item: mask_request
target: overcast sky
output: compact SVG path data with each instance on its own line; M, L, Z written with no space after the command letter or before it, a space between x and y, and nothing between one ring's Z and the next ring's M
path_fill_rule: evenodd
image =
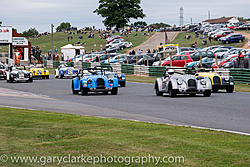
M94 25L99 28L104 28L101 17L92 12L98 7L98 0L0 0L0 21L2 21L4 25L11 25L16 28L21 32L30 28L30 27L34 27L41 32L50 31L49 27L52 22L56 27L62 22L70 22L72 26L82 27ZM184 7L184 23L190 23L191 17L196 23L208 18L208 10L211 10L211 18L226 16L240 16L250 18L250 0L179 0L142 0L142 7L147 17L144 19L147 23L162 22L179 25L179 11L180 7Z

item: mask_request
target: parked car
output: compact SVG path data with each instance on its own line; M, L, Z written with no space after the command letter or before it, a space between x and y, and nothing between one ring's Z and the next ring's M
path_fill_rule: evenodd
M118 60L120 64L121 62L121 65L126 58L126 55L124 54L119 54L110 59L109 63L118 63ZM105 63L108 63L108 60L105 60Z
M76 77L80 72L80 70L76 69L73 67L69 67L63 64L61 64L55 71L55 78L61 78L59 79L68 78Z
M204 57L202 60L202 67L207 68L211 68L213 63L215 63L215 59L213 58ZM185 66L188 68L201 67L200 65L200 61L194 61L189 63Z
M232 55L226 58L225 58L218 62L218 68L220 68L226 63L231 61L235 59L237 59L238 55L236 54L234 55ZM217 64L216 66L215 62L212 66L212 68L217 68Z
M172 66L179 67L183 67L185 66L185 62L188 63L193 61L191 57L188 55L176 55L172 57ZM163 61L162 66L170 66L170 57L169 57L164 60Z
M31 72L26 71L25 66L24 69L19 68L19 69L15 67L10 67L8 71L6 73L7 79L6 77L7 82L11 83L16 82L28 82L32 83L33 81L33 77Z
M232 93L234 90L234 80L232 76L222 76L217 73L213 72L199 72L201 73L197 73L194 75L198 78L199 77L209 77L212 83L212 88L213 92L218 92L219 89L226 89L227 93Z
M82 95L86 95L90 92L103 92L104 94L108 94L110 91L112 95L117 95L118 93L118 79L112 75L107 75L105 70L104 69L90 68L89 69L83 70L83 75L81 76L76 77L72 79L72 90L73 94L78 94L80 91Z
M222 37L228 36L226 35L233 33L230 31L222 31L222 32L215 34L214 35L214 39L217 40Z
M174 97L178 94L188 94L192 96L194 96L199 93L205 95L203 96L207 97L211 96L212 85L210 79L207 77L201 77L197 78L193 75L189 75L176 73L170 69L163 77L159 78L155 81L155 87L154 85L155 92L157 96L162 96L164 92L165 93L168 93L170 97Z
M212 58L214 58L215 57L213 52L209 51L200 51L198 52L197 52L191 55L191 59L192 57L193 61L197 61L205 57Z
M241 34L235 33L231 33L233 34L230 34L225 37L221 37L220 40L222 43L227 44L237 42L239 43L244 41L245 39L245 37Z

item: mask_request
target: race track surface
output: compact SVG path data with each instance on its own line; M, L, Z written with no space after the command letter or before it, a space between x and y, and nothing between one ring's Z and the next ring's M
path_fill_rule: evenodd
M175 98L169 98L167 94L163 97L158 97L154 95L153 84L134 83L128 82L126 88L120 88L118 96L112 95L92 94L87 96L75 95L71 94L71 79L63 79L61 80L53 78L49 80L34 80L34 83L8 83L4 80L0 80L0 106L8 106L42 110L65 113L113 118L144 121L160 123L167 123L172 124L196 126L234 131L250 133L250 93L243 93L237 92L230 94L223 92L212 94L212 97L204 97L201 95L197 95L196 97L182 96Z

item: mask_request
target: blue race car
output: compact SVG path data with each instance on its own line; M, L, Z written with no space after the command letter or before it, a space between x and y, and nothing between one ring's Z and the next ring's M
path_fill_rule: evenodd
M80 91L82 95L86 95L90 92L103 92L104 94L108 94L110 91L112 95L117 95L118 93L118 86L119 88L118 80L115 76L114 74L110 74L105 71L107 70L96 68L90 68L86 70L83 70L83 72L82 76L79 76L72 79L72 90L73 94L78 94Z
M80 70L76 69L73 67L69 67L62 64L62 65L59 66L55 71L55 78L59 78L61 79L67 77L67 78L71 77L69 78L76 77L80 72Z
M125 74L121 73L122 74L117 74L114 72L112 67L111 66L103 68L103 69L106 71L106 74L111 74L115 76L118 80L118 84L122 87L126 87L126 78ZM97 68L101 68L103 67L99 66L94 67Z

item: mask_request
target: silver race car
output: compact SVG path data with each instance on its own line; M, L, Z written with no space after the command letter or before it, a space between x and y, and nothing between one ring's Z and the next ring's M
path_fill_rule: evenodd
M11 83L14 82L33 82L33 78L32 73L25 70L25 68L23 69L18 69L14 67L10 67L10 68L6 73L7 77L6 81Z
M163 96L163 93L168 93L170 97L174 97L178 94L188 94L192 96L194 96L197 94L202 94L206 97L207 97L211 96L212 86L210 79L207 77L199 77L197 78L193 75L188 75L179 73L175 73L174 70L171 69L167 71L163 77L157 79L155 83L155 91L157 96Z

